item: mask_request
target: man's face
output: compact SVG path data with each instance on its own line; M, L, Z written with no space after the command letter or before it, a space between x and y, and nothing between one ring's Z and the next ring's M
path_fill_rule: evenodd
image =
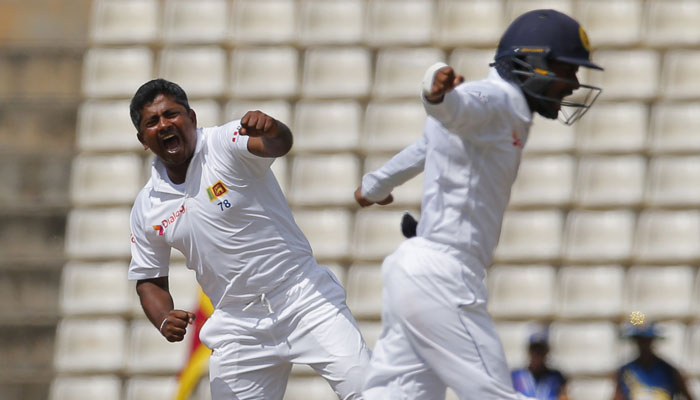
M149 149L167 166L186 166L193 154L196 146L196 116L193 110L186 110L184 106L176 102L168 95L158 94L151 103L146 104L141 111L142 116L137 137L144 147Z
M578 70L578 66L571 64L555 61L550 62L550 70L557 75L557 77L566 81L566 82L558 80L554 81L547 89L544 95L551 98L561 100L570 95L577 89L580 87L579 82L576 75ZM561 104L556 104L557 109L561 108Z

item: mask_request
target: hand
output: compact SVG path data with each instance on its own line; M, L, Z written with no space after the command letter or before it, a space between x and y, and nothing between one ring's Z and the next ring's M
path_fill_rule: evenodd
M455 73L452 67L448 66L444 66L436 71L433 78L430 94L426 94L426 98L429 102L438 103L442 101L445 94L454 89L458 85L464 82L464 76Z
M369 200L364 197L361 192L361 187L358 187L354 194L355 199L360 206L364 208L369 206L375 203L375 202ZM393 197L391 194L384 199L376 203L380 205L385 205L389 204L393 202Z
M170 342L177 342L182 341L186 333L187 325L191 325L195 319L196 315L194 313L181 310L170 310L160 330L161 334Z
M239 133L242 135L247 135L252 137L269 136L277 136L278 125L276 120L270 116L260 111L256 110L257 111L248 111L242 118L240 122L241 126Z

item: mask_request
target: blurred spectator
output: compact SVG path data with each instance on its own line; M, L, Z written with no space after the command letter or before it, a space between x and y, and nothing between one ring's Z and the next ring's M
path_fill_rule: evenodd
M679 371L655 353L652 345L656 339L661 338L658 328L654 323L642 323L635 325L629 322L623 329L623 336L629 338L634 341L638 350L638 356L632 361L622 366L616 373L616 391L613 400L692 400L684 379Z
M539 400L567 400L566 379L560 371L550 368L547 364L547 356L549 351L548 334L547 330L540 330L530 336L528 345L529 363L527 368L517 369L512 372L512 379L515 390L525 395L533 397Z

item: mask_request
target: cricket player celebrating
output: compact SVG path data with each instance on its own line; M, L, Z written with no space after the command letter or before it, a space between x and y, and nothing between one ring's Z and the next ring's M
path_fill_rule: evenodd
M128 275L130 280L137 280L136 287L145 314L168 341L181 341L194 317L193 312L175 309L168 287L168 270L171 247L185 254L187 267L195 271L198 282L216 309L200 332L201 342L213 351L209 361L212 400L251 399L282 400L292 363L306 363L326 379L341 399L359 399L369 353L353 317L345 304L345 291L327 267L317 265L308 242L296 223L270 167L274 159L287 153L292 145L292 134L284 124L259 111L248 112L240 119L218 127L197 129L196 113L189 106L186 94L177 84L157 78L142 85L131 100L130 112L139 141L155 154L150 180L136 198L131 215L131 262Z
M464 79L445 64L437 64L428 69L423 84L423 102L428 115L422 138L399 153L378 170L365 175L354 197L361 206L390 203L392 189L421 172L425 172L421 214L416 236L406 241L383 261L382 272L384 286L381 336L374 350L363 393L368 400L403 399L444 399L446 386L452 388L461 400L501 400L526 398L514 391L504 353L487 310L487 292L484 279L500 234L501 224L526 141L534 112L553 119L562 114L563 123L571 124L591 106L601 89L578 83L576 74L579 66L602 69L590 61L588 38L576 20L554 10L537 10L523 14L512 23L501 38L490 73L486 79L462 84ZM578 89L588 93L583 103L563 100Z

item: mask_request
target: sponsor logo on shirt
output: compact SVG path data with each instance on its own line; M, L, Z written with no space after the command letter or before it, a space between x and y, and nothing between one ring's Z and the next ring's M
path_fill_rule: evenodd
M512 145L516 147L523 147L522 142L519 137L516 131L514 129L512 132L512 136L513 140Z
M162 220L160 225L152 225L153 230L157 231L159 236L163 236L164 230L168 228L168 226L172 225L181 215L185 213L185 208L184 203L179 209L172 213L169 217Z
M221 180L218 181L218 182L213 185L208 187L207 189L207 193L211 202L228 192L228 190Z

